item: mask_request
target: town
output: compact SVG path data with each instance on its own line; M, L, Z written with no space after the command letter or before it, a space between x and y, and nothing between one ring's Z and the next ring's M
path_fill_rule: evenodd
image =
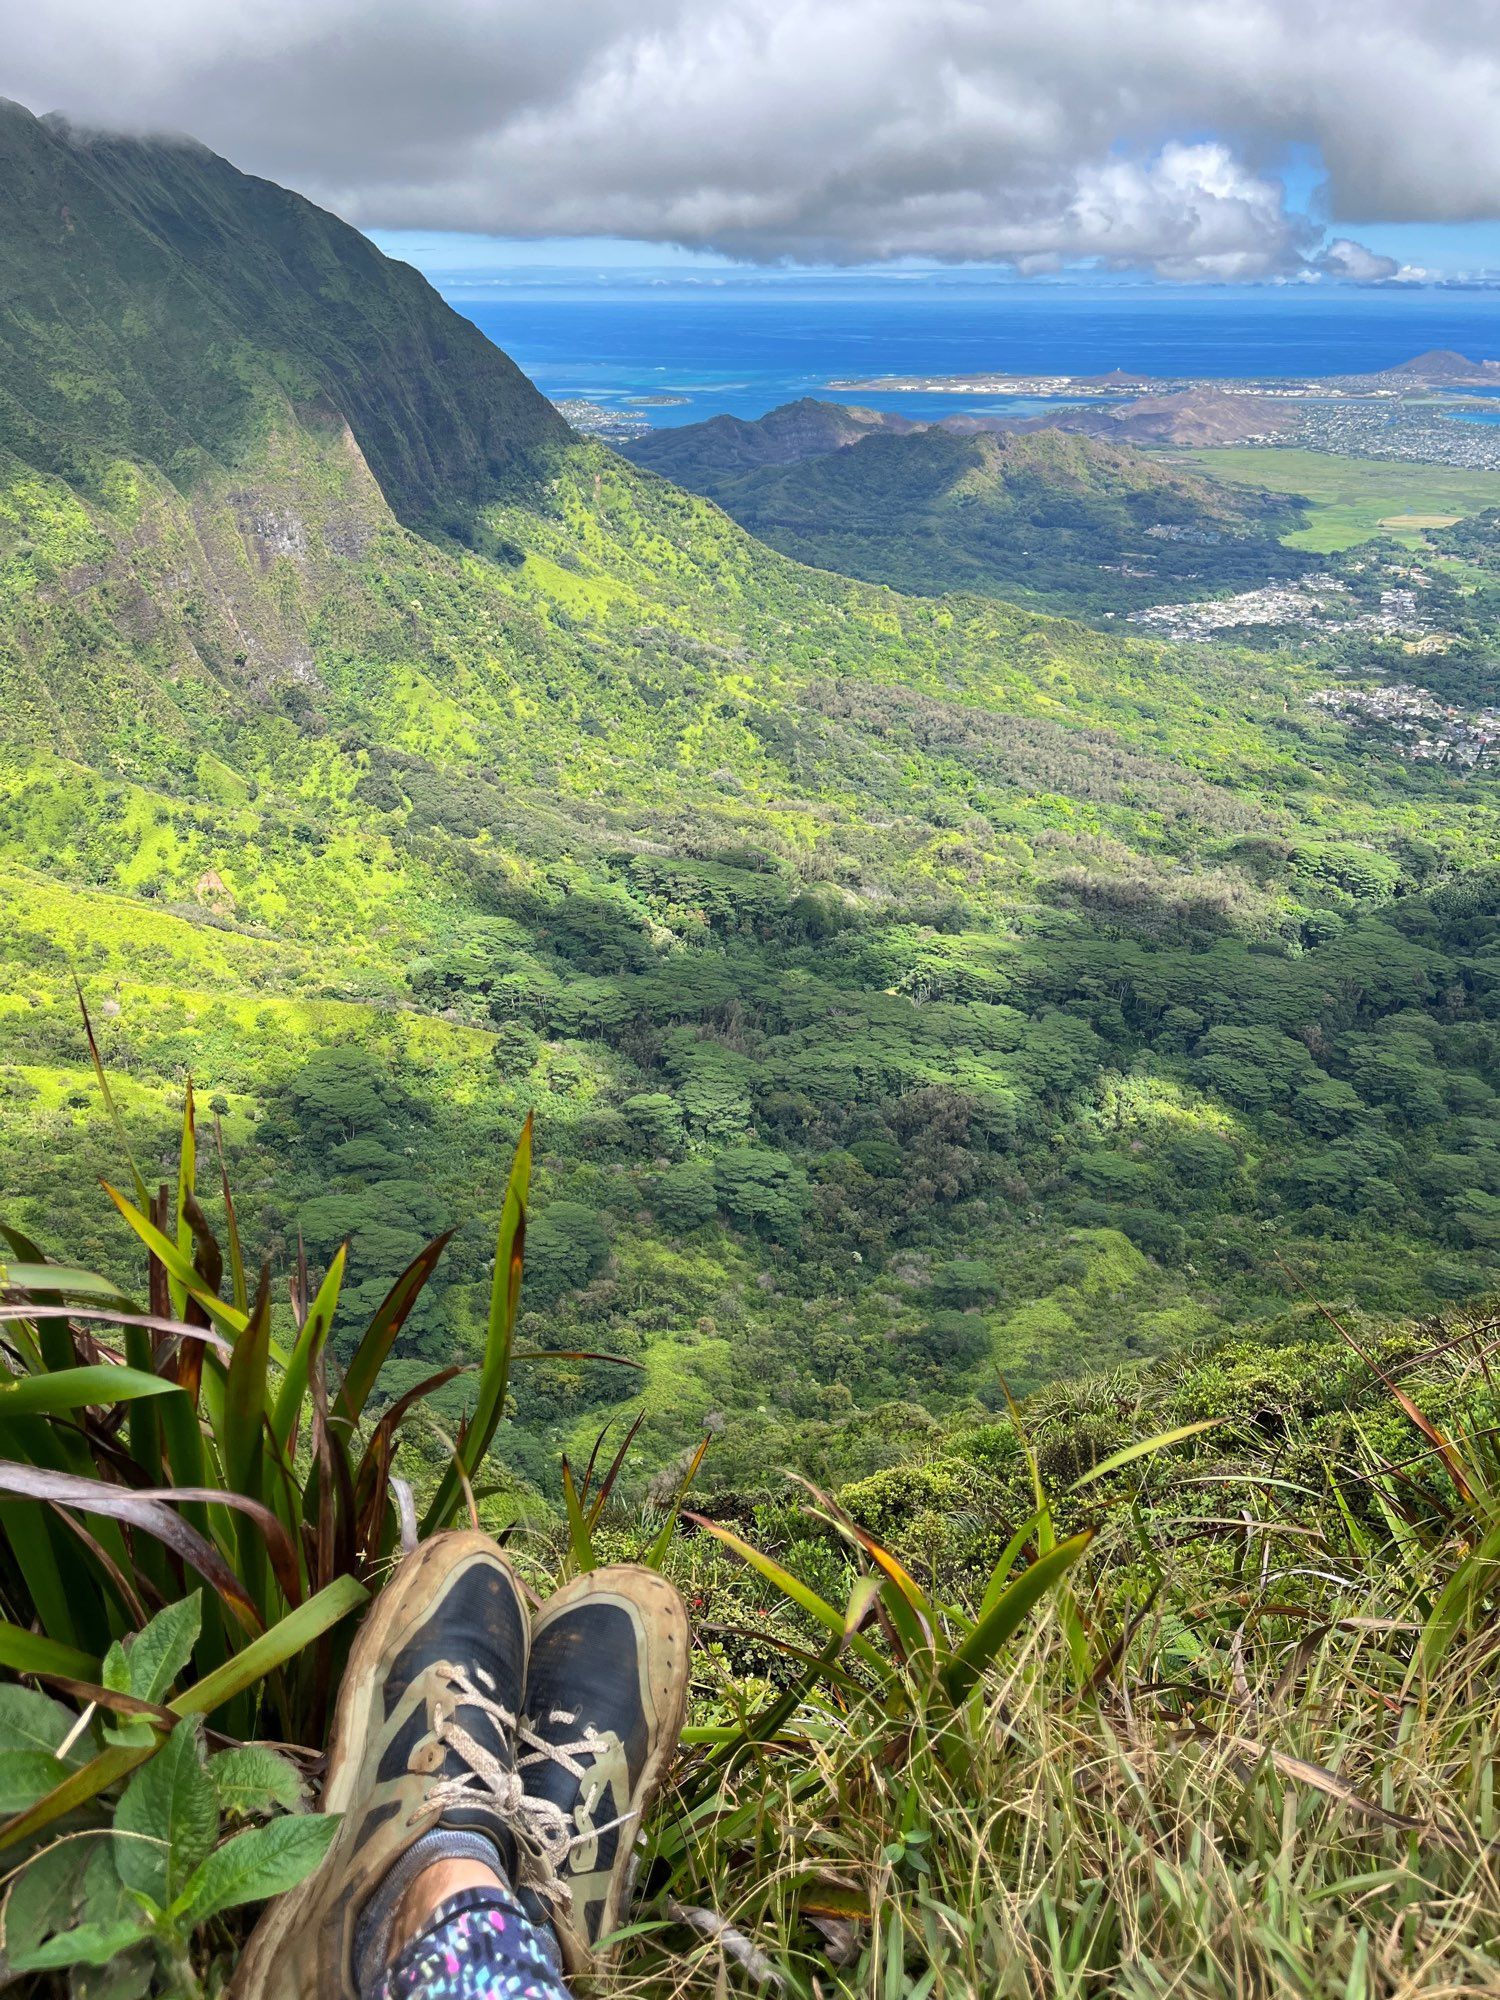
M1316 572L1292 582L1270 584L1228 597L1147 607L1128 614L1128 622L1169 640L1204 642L1244 628L1296 628L1327 635L1360 634L1378 638L1414 640L1430 636L1413 588L1395 584L1381 589L1377 607L1362 611L1350 602L1350 585L1330 572Z
M1400 754L1416 761L1442 762L1469 769L1493 761L1500 752L1500 709L1487 706L1472 710L1444 702L1429 689L1405 682L1377 688L1361 689L1342 686L1319 690L1309 700L1340 721L1391 732L1399 739L1394 746Z

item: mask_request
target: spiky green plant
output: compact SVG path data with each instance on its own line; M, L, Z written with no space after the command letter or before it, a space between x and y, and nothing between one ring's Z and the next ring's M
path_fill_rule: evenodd
M0 1276L0 1667L62 1686L106 1716L119 1710L103 1671L110 1648L200 1583L206 1587L200 1629L151 1726L128 1740L108 1741L0 1823L0 1850L14 1846L122 1779L158 1749L178 1717L213 1714L227 1732L319 1744L353 1615L378 1585L400 1545L452 1524L472 1502L473 1484L503 1417L515 1349L531 1160L529 1117L511 1164L500 1216L487 1332L469 1415L419 1524L411 1492L392 1472L401 1431L424 1399L462 1370L444 1367L369 1421L383 1366L449 1239L439 1235L403 1271L358 1337L340 1378L327 1353L349 1255L346 1243L315 1281L300 1258L290 1280L289 1337L274 1336L270 1271L250 1275L219 1148L223 1244L198 1197L199 1134L191 1085L186 1090L176 1186L152 1196L127 1149L133 1195L105 1190L145 1251L140 1285L55 1262L18 1230L0 1225L11 1256ZM108 1080L94 1050L99 1085L112 1112Z

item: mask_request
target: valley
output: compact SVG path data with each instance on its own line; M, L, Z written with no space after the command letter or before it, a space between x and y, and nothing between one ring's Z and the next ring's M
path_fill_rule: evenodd
M538 1118L536 1209L527 1244L526 1337L638 1364L569 1360L519 1382L512 1478L535 1494L610 1414L644 1418L633 1463L656 1466L707 1428L718 1437L710 1478L732 1488L891 1401L971 1414L1062 1375L1173 1354L1225 1327L1274 1328L1294 1297L1283 1263L1327 1297L1394 1314L1485 1289L1500 1258L1500 1142L1489 953L1500 913L1500 812L1488 773L1414 761L1316 704L1330 658L1292 643L1181 649L972 592L907 594L787 560L706 501L575 434L488 341L333 219L194 150L86 138L6 112L8 287L0 429L0 886L6 930L0 1087L8 1220L88 1265L116 1256L93 1177L119 1173L118 1139L100 1109L72 982L79 977L135 1151L159 1159L189 1078L219 1120L249 1242L283 1271L300 1240L318 1263L351 1238L350 1310L370 1309L399 1263L495 1193L526 1110ZM933 450L974 468L1003 552L1018 505L1054 507L1037 547L1119 608L1131 587L1075 525L1171 566L1300 576L1295 507L1092 439L908 433L881 423L832 460ZM489 1278L483 1229L465 1221L388 1371L391 1392L480 1345ZM1488 671L1484 592L1453 604L1464 648L1421 665L1424 686ZM962 509L932 516L930 560L973 563ZM831 454L759 468L801 506ZM234 394L188 393L215 366Z

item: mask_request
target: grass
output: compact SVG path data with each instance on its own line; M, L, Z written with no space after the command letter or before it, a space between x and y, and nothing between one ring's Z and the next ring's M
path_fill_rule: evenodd
M711 1829L692 1850L697 1896L781 1971L782 1990L860 1995L1129 1996L1450 1994L1491 1992L1499 1889L1492 1779L1500 1741L1492 1709L1454 1685L1419 1690L1399 1720L1383 1704L1402 1677L1389 1637L1353 1627L1329 1637L1300 1671L1295 1650L1251 1637L1237 1685L1227 1657L1214 1720L1183 1716L1170 1689L1185 1677L1169 1614L1136 1636L1129 1669L1101 1701L1079 1703L1057 1619L1043 1625L951 1732L966 1764L960 1781L931 1741L893 1757L888 1734L862 1717L840 1732L757 1757L737 1774L719 1811L742 1810L754 1831L726 1844ZM674 1957L638 1945L635 1977L612 1990L656 1999L721 1992L721 1951L680 1941ZM1375 1768L1374 1798L1349 1803Z
M1238 447L1171 454L1213 477L1304 497L1312 504L1307 527L1281 537L1287 545L1315 552L1333 552L1384 533L1415 547L1422 545L1422 531L1500 504L1500 473L1393 461L1354 458L1297 449Z
M1500 1646L1494 1616L1500 1582L1491 1319L1408 1357L1400 1379L1369 1357L1394 1406L1350 1431L1355 1460L1307 1477L1321 1449L1302 1421L1205 1424L1105 1458L1050 1500L1039 1467L1059 1447L1062 1410L1077 1424L1112 1391L1075 1384L1071 1402L1014 1414L1041 1519L1091 1516L1093 1545L965 1701L952 1702L943 1669L944 1631L963 1630L963 1604L919 1587L865 1536L862 1546L883 1574L880 1623L896 1643L893 1574L932 1634L862 1698L852 1657L842 1683L803 1684L801 1701L709 1786L691 1760L656 1829L657 1854L672 1864L666 1925L638 1933L619 1992L658 2000L764 1987L798 1995L1166 1996L1475 1994L1492 1992L1500 1918ZM1454 1408L1478 1384L1485 1413L1471 1430L1426 1415L1435 1391ZM1051 1432L1033 1448L1023 1428L1037 1421Z

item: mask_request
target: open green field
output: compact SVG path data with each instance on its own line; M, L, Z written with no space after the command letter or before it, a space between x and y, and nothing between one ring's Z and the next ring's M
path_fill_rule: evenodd
M1303 450L1252 446L1171 453L1172 457L1218 478L1306 497L1314 509L1307 528L1283 537L1289 546L1330 553L1384 532L1412 546L1421 546L1424 530L1500 504L1500 473L1386 460L1360 459Z

